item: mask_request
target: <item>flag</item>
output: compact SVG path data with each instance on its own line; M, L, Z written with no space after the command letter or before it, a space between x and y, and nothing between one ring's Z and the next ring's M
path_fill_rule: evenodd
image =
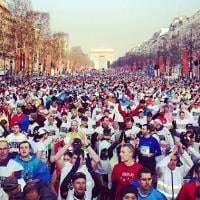
M181 57L182 61L182 70L181 71L183 76L188 76L189 75L188 64L188 50L186 49L184 49L183 48Z
M163 76L165 71L164 68L164 66L163 55L160 55L159 58L159 63L160 71L160 75Z
M154 71L153 64L148 64L147 67L147 74L149 77L153 77L154 73Z

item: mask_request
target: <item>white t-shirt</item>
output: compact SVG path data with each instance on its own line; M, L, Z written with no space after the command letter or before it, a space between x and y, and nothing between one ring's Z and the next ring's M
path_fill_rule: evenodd
M27 132L31 134L33 134L33 131L36 126L38 126L40 125L36 122L32 123L34 124L29 124L28 129L28 131Z
M147 124L147 119L145 115L143 118L138 118L140 117L136 116L134 118L134 123L135 125L139 124L142 125Z
M47 163L48 157L48 150L45 144L46 143L40 142L42 141L36 142L34 142L33 140L31 141L30 142L34 153L41 152L42 152L42 155L40 159L45 163Z
M200 114L200 108L195 109L194 107L191 111L191 113L193 117L195 124L193 125L198 126L198 121Z
M186 127L186 125L190 123L190 119L189 121L186 117L185 119L180 119L180 118L176 120L176 131L179 133L184 132Z
M53 140L57 140L55 139L59 138L60 134L59 135L59 130L55 124L53 125L45 125L44 128L49 132L48 137L48 139L51 143L52 141Z
M74 195L74 189L68 191L67 199L65 200L78 200ZM92 189L90 188L88 188L85 192L84 200L88 200L93 199L91 197Z
M19 135L14 135L16 134L12 133L10 134L6 137L6 138L8 142L10 150L10 152L19 152L19 149L18 148L20 143L27 140L27 138L24 134L20 133Z
M59 127L60 136L65 137L70 127L68 127L68 123L66 122L62 122L60 128Z

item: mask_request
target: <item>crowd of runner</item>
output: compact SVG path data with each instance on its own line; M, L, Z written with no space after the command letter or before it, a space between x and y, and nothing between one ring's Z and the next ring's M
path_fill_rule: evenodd
M42 76L0 85L0 200L54 200L96 200L162 200L166 199L173 200L195 200L200 197L200 82L196 80L180 79L149 78L142 74L138 74L128 71L108 70L110 71L89 71L52 77L48 76Z

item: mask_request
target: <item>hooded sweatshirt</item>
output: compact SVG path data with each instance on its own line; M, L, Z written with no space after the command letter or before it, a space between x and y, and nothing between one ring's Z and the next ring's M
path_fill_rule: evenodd
M43 183L45 184L49 182L51 178L49 170L46 164L42 162L43 161L38 158L37 158L35 154L30 154L30 159L28 160L22 160L21 156L19 154L16 158L15 161L16 161L22 165L24 169L23 169L22 173L22 177L26 180L26 179L30 179L34 180L35 179L39 179L41 183Z

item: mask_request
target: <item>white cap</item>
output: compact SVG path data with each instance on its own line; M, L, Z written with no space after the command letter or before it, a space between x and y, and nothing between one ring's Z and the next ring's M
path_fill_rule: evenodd
M50 133L44 128L40 128L38 131L38 135L42 135L46 133Z

